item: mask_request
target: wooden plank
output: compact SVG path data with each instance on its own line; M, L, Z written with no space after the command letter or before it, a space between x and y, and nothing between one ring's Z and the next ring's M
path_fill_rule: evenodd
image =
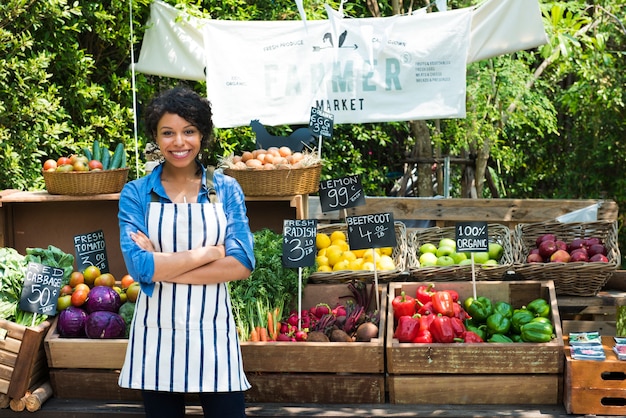
M119 370L85 369L50 369L50 381L54 391L55 397L66 399L135 400L141 400L141 391L122 388L118 385Z
M478 404L487 404L491 405L504 404L557 404L561 402L561 394L562 380L560 374L525 374L499 375L489 376L456 374L452 375L392 375L388 377L389 398L391 403L402 404L461 404L465 405Z
M562 323L563 335L566 336L571 332L583 332L598 331L601 335L612 336L616 336L616 325L615 321L597 321L575 320L563 320Z
M46 321L35 327L26 327L23 338L20 351L11 379L11 383L7 395L12 398L21 398L27 391L31 383L31 376L35 370L34 367L36 361L44 350L44 337L50 325L50 321Z

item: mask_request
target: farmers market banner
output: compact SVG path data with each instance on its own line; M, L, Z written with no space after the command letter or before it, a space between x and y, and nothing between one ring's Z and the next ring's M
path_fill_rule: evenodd
M328 20L302 21L226 21L196 18L159 1L153 2L136 70L144 73L193 80L207 80L207 97L212 102L216 127L223 128L248 125L254 118L266 125L308 124L312 107L334 114L334 123L363 123L465 117L466 64L470 62L543 44L546 39L537 0L491 0L478 7L382 18L348 19L328 7Z

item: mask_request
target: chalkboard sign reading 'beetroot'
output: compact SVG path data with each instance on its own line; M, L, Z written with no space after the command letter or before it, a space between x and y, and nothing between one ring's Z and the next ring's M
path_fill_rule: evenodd
M24 311L37 313L52 316L56 314L56 308L61 286L64 276L64 271L62 268L52 267L37 263L28 263L21 296L19 304L19 308Z
M108 273L109 269L104 234L102 230L98 230L99 231L74 236L74 244L78 271L82 271L86 268L92 265L98 267L101 273Z
M355 250L372 248L395 247L397 243L396 240L393 215L392 213L380 213L376 214L370 214L346 217L346 222L348 230L348 239L350 248Z
M349 208L364 205L365 199L360 178L358 175L353 175L335 179L321 181L319 184L319 194L320 204L323 212Z
M284 220L283 233L283 249L282 262L285 267L292 268L311 266L315 263L315 257L317 226L317 219L304 219L302 220Z

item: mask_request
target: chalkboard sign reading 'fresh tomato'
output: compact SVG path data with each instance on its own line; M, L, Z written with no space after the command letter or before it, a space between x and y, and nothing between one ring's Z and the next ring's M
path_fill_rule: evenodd
M78 271L84 271L84 269L90 266L94 266L98 267L101 273L108 273L109 269L104 234L102 230L98 230L98 231L74 236L74 244Z
M302 220L284 220L283 229L283 248L282 261L284 266L290 268L306 267L314 265L315 261L315 249L317 229L317 219L304 219Z
M360 178L358 175L353 175L335 179L321 181L319 184L319 194L320 204L323 212L349 208L364 205L365 199Z
M37 313L52 316L56 314L56 306L64 276L64 271L62 268L52 267L37 263L28 263L21 296L19 304L19 308L24 311Z
M348 230L348 239L350 248L355 250L372 248L395 247L397 244L395 233L393 213L379 213L377 214L370 214L346 217L346 222Z

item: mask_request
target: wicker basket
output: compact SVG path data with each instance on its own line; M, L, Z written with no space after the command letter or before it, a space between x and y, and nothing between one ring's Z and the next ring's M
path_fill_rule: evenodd
M407 245L406 227L403 222L396 221L394 224L396 243L391 256L395 262L396 269L376 272L377 278L379 283L384 283L392 281L399 278L405 272ZM308 283L329 283L327 284L347 282L353 279L361 280L370 283L374 280L374 271L350 270L340 270L342 271L324 272L314 272L308 278ZM329 235L336 231L341 231L347 234L347 225L343 223L318 225L318 233L325 233Z
M310 194L318 191L321 172L322 168L322 164L316 164L307 167L288 169L279 169L263 170L257 169L239 170L227 168L223 169L225 174L235 178L241 186L246 196L287 196L303 194Z
M436 244L443 238L455 239L455 227L431 227L433 228L418 229L411 232L408 238L408 246L407 263L410 276L420 281L452 281L471 280L472 270L472 265L432 266L419 266L419 249L421 245L429 242ZM483 266L475 264L474 268L476 280L503 280L504 275L509 271L513 261L513 250L511 238L512 234L508 227L500 224L488 224L488 231L489 241L499 243L503 248L503 255L498 265Z
M515 229L513 244L514 248L514 264L512 268L516 274L530 280L553 280L558 294L563 295L586 296L594 296L600 291L621 263L621 257L618 245L618 228L617 221L605 221L570 223L562 223L555 221L529 224L518 224ZM558 239L569 243L575 238L582 238L597 237L601 238L607 250L608 263L600 262L541 263L527 263L526 259L531 249L536 246L535 242L537 237L549 233L554 234Z
M43 171L43 175L48 193L58 195L76 195L74 196L116 193L120 192L127 181L129 168L120 168L120 169L96 171L73 171L69 172Z

